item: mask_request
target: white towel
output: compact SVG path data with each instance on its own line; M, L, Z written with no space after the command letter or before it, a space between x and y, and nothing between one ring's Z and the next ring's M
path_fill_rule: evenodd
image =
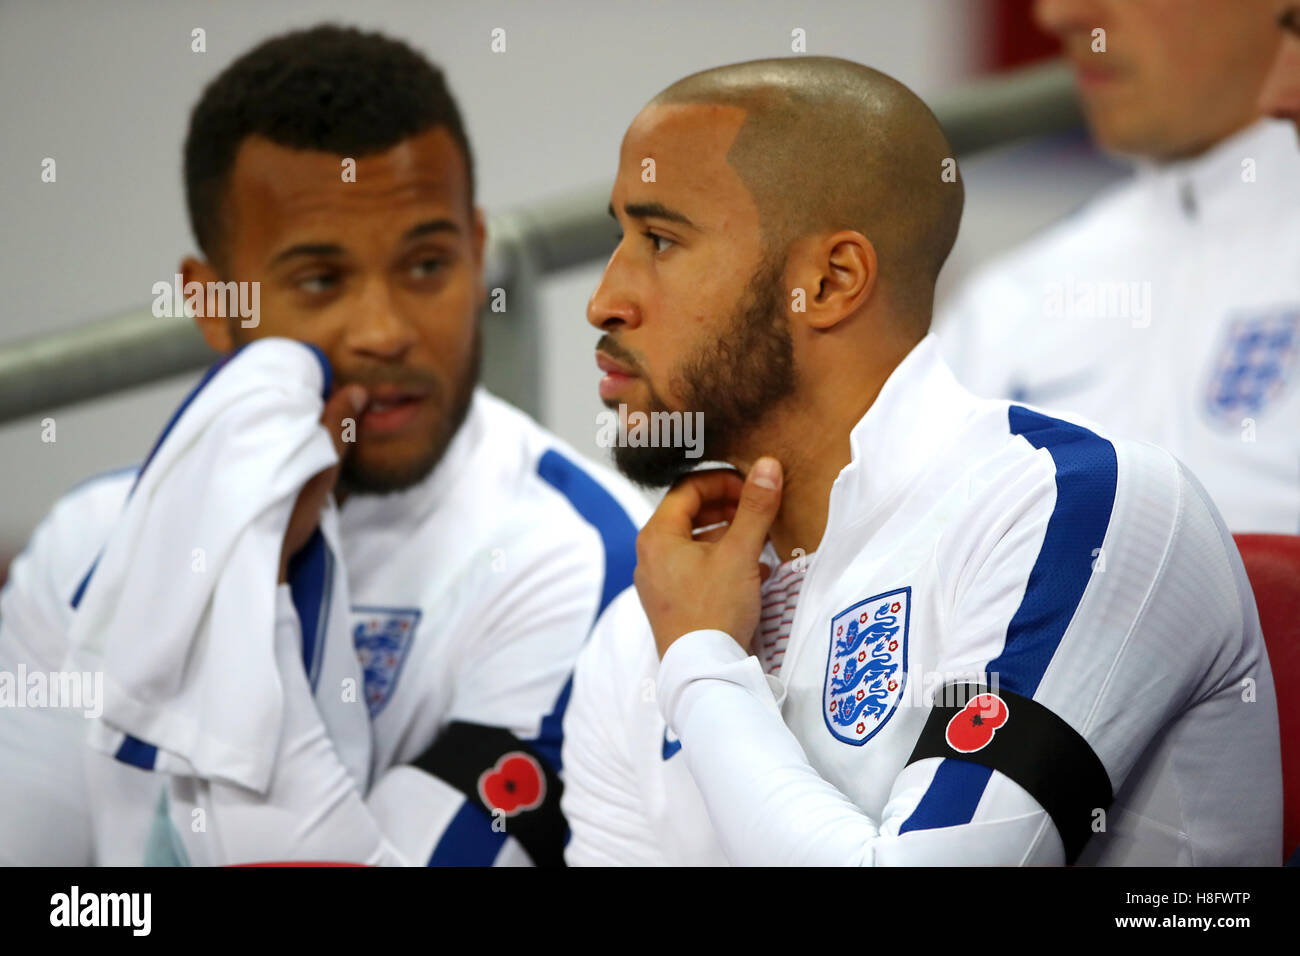
M319 350L289 339L267 338L251 343L214 367L178 409L144 465L117 525L77 596L68 669L104 672L103 715L89 727L91 745L127 762L163 772L227 781L264 794L269 784L285 705L273 650L279 556L292 507L307 479L338 461L332 441L319 421L330 386L330 368ZM323 510L320 529L290 565L290 583L303 631L304 658L325 726L360 790L367 789L371 742L361 671L348 631L346 575L339 559L337 514L332 495Z

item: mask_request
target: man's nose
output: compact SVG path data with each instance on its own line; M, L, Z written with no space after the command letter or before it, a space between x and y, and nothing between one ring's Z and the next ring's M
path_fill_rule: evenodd
M595 329L607 331L617 327L634 328L640 325L640 310L633 297L628 291L624 266L620 258L620 252L617 248L609 261L598 285L589 299L587 307L587 320Z
M377 278L367 282L357 303L355 313L349 317L347 340L349 348L368 357L389 361L399 360L415 343L418 337L415 327L401 315L387 282Z
M1300 132L1300 38L1287 36L1283 41L1261 92L1259 105L1261 113L1280 119L1291 120Z
M1104 11L1100 9L1103 5L1096 0L1036 0L1033 9L1034 20L1040 29L1059 38L1081 30L1090 31L1099 26Z

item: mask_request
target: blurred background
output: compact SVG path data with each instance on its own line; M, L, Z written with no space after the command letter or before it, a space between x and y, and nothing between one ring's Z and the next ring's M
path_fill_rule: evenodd
M977 78L1055 55L1054 44L1031 24L1028 0L829 0L804 6L782 2L671 0L597 3L404 0L267 2L263 0L62 2L10 0L0 5L0 322L0 346L150 305L154 282L170 281L182 257L196 248L185 218L180 153L189 113L203 86L233 58L273 33L328 21L380 30L407 41L444 68L465 118L475 154L479 204L491 215L585 187L609 185L624 129L646 100L676 78L735 60L790 55L792 30L803 29L809 54L841 56L869 64L902 80L931 103L960 90ZM139 461L200 372L196 371L84 403L42 410L0 426L0 575L56 499L87 476ZM1066 213L1126 170L1094 152L1081 131L1017 143L962 159L968 202L958 244L941 280L940 297L969 269ZM585 322L585 304L604 264L597 260L544 277L530 306L537 319L535 416L581 451L604 461L608 452L595 446L598 374L591 354L598 334ZM45 156L57 161L57 183L40 181ZM56 419L57 442L41 441L41 420ZM191 30L206 31L206 53L191 52ZM489 49L494 28L506 30L506 52Z

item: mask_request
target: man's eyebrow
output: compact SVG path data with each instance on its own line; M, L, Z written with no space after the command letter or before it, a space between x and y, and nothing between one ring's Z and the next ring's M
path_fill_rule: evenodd
M293 258L327 257L344 255L344 250L340 245L329 243L301 243L289 247L275 255L271 260L269 264L274 265Z
M345 251L341 245L330 243L300 243L289 247L275 255L269 263L273 265L295 258L330 257L343 255ZM407 231L402 238L403 243L428 235L447 232L457 234L461 232L460 228L452 219L440 218L419 223Z
M623 210L626 215L635 219L657 218L679 223L694 229L698 228L688 217L657 202L648 203L630 203L624 205ZM612 203L608 207L609 215L613 218L617 218Z
M461 234L461 228L453 220L446 218L440 218L420 223L408 230L403 236L403 241L405 242L428 235L446 232Z

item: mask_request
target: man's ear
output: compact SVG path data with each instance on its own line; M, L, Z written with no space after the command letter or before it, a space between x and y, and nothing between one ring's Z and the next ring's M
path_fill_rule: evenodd
M863 306L872 295L877 281L877 259L873 244L861 232L843 230L828 236L810 237L793 245L787 268L790 308L794 318L813 329L828 330Z
M222 354L230 352L234 346L230 331L229 319L219 315L207 316L205 307L198 309L194 317L195 324L211 348ZM206 307L206 295L207 283L220 281L215 268L206 261L191 257L185 257L180 265L183 287L182 295L187 299L186 291L192 282L199 283L205 291L201 301Z

